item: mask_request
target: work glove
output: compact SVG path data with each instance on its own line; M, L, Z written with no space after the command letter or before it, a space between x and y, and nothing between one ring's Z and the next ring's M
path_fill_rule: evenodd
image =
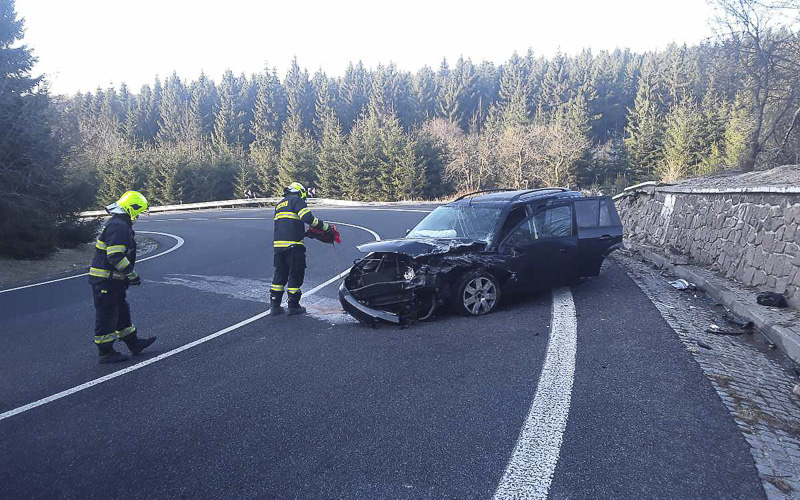
M131 271L133 272L128 273L126 277L126 281L128 285L130 285L137 286L142 284L142 280L141 279L135 271Z

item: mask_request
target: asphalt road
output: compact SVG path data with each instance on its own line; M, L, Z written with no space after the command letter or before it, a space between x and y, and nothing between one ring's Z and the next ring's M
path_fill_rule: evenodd
M158 335L159 341L143 355L119 366L98 365L92 340L93 308L85 277L0 294L0 415L0 470L0 498L491 498L500 484L532 408L553 328L551 293L512 300L495 313L478 319L444 315L405 330L392 327L369 329L341 314L336 300L337 280L304 299L311 313L305 317L263 317L165 358L159 357L265 311L272 268L270 210L240 210L153 215L137 223L136 230L176 234L186 242L175 251L136 266L146 283L129 294L135 323L143 335ZM568 417L564 431L554 430L556 468L547 479L550 498L764 498L764 494L746 443L702 372L652 304L613 261L600 276L572 289L578 333L573 382L566 398ZM374 239L367 230L341 225L343 245L335 250L309 241L306 291L331 280L360 255L353 246ZM418 211L315 208L317 217L370 229L384 238L399 237L425 215ZM115 377L11 416L13 410L111 374ZM152 235L166 249L176 243L171 237ZM151 364L119 374L147 359Z

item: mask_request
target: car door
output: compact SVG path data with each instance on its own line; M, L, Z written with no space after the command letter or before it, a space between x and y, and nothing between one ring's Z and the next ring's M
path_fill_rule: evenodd
M539 207L535 209L528 209L528 217L524 220L501 242L500 249L501 254L509 258L512 269L517 275L520 290L540 290L572 282L577 276L578 241L574 229L573 208L570 201Z
M574 201L579 251L578 265L580 276L598 276L602 263L611 252L622 243L622 226L611 197L606 196L580 197Z

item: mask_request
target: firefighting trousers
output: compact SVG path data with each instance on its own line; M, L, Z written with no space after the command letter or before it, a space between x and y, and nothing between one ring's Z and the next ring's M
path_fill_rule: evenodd
M126 300L126 285L124 281L114 280L106 280L106 281L92 285L92 291L96 315L94 343L99 344L111 344L118 338L122 338L136 331L132 324L129 304Z
M280 297L286 291L290 301L299 300L300 294L300 290L304 280L306 265L306 251L304 246L300 245L296 245L283 249L275 249L274 261L275 270L272 282L271 291L273 297Z

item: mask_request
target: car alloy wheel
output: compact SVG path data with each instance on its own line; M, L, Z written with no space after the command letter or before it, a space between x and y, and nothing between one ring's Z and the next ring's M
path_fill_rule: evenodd
M493 281L484 275L478 275L468 281L465 287L462 299L464 308L472 315L479 315L487 313L493 309L497 303L498 295L497 287Z

